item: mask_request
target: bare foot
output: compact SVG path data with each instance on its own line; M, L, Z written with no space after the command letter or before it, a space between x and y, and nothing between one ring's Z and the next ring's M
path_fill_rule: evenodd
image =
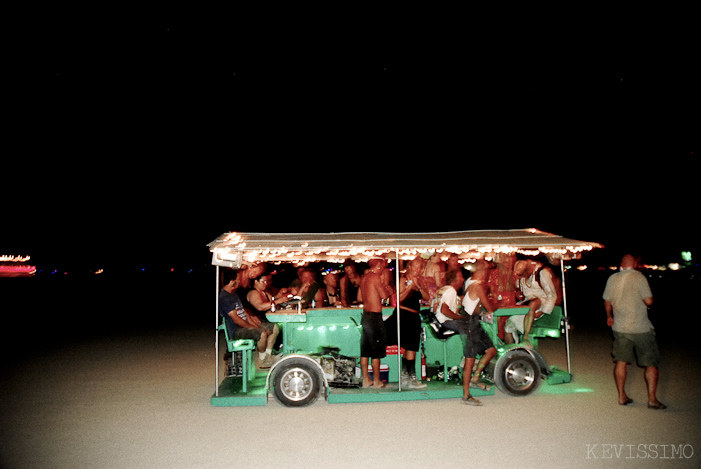
M388 385L382 382L373 382L373 387L379 389L387 387Z

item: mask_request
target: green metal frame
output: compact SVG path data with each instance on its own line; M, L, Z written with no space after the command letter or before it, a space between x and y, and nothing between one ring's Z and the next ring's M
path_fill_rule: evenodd
M307 354L318 353L322 347L337 347L340 354L352 357L360 357L360 343L362 310L358 308L322 308L305 310L302 315L290 310L266 315L270 321L278 323L283 335L283 349L285 356L294 353ZM419 390L403 389L399 393L396 384L399 380L399 361L396 355L389 355L380 361L389 366L388 387L382 390L370 389L349 389L327 388L327 400L331 403L395 401L454 398L463 396L461 382L448 381L447 371L460 364L462 357L462 342L457 334L444 341L435 337L432 330L427 324L423 324L425 334L424 351L427 363L432 369L437 366L445 369L444 380L430 380L427 388ZM257 370L251 366L249 374L245 378L227 377L219 387L219 396L212 396L212 406L266 405L268 390L265 382L269 370ZM537 348L539 338L549 337L558 338L561 334L562 309L556 306L551 315L546 315L536 320L531 331L532 345ZM496 310L493 323L481 323L497 349L498 357L521 345L507 345L497 337L497 317L527 314L527 307ZM571 382L569 373L555 369L549 371L548 384ZM490 391L470 390L476 396L494 394L494 387ZM227 336L227 347L231 352L237 348L236 341L230 341ZM394 308L383 308L383 316L387 317L392 314ZM252 340L250 344L238 344L250 353L253 348ZM417 374L420 374L420 360L417 360Z

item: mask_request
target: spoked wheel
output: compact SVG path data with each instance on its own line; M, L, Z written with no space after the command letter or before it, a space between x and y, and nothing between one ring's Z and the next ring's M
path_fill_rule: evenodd
M499 359L495 369L495 383L501 391L514 396L524 396L533 392L538 389L541 383L541 371L539 366L535 359L527 352L522 350L513 350Z
M276 371L274 378L274 395L278 401L287 406L305 406L314 402L318 396L321 380L317 370L306 360L293 358L281 363Z

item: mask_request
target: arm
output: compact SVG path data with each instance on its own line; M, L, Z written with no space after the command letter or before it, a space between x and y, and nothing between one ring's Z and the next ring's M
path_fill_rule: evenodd
M325 292L326 290L325 285L322 285L317 291L314 297L314 301L316 302L317 307L320 307L324 305L325 297Z
M247 328L257 328L257 326L243 319L239 316L238 315L235 310L233 310L228 313L228 315L234 322L238 327Z
M340 295L341 303L343 307L349 307L351 302L348 297L348 285L350 281L346 276L341 279L340 284Z
M441 311L440 312L447 317L451 319L456 320L463 319L458 315L456 314L451 311L447 304L443 303L441 307Z
M604 304L607 317L607 323L608 327L612 327L612 326L614 322L612 306L611 302L605 299Z
M422 296L423 300L430 300L430 296L428 291L424 288L420 276L407 274L406 279L413 282L411 286L406 290L408 290L402 298L402 301L408 293L413 289L419 291ZM402 284L400 283L400 289Z
M404 279L400 279L400 292L399 297L400 303L405 300L411 291L417 288L416 282L412 280L407 278L402 278ZM413 282L407 287L407 282Z
M437 287L439 288L445 285L444 281L444 273L441 268L437 268L435 274L434 272L434 277L436 284Z
M485 288L481 285L476 285L477 290L476 292L479 298L483 308L489 313L493 313L494 309L489 300Z
M386 299L391 297L393 291L391 287L382 281L381 277L378 275L376 279L373 279L373 283L374 283L381 298Z

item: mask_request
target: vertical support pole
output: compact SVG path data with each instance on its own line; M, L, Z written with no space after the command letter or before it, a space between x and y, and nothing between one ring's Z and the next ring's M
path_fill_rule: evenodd
M219 293L220 273L220 269L217 265L215 270L216 274L216 279L215 284L216 288L215 305L215 396L218 397L219 375L219 329L218 331L219 323Z
M570 375L571 373L570 346L569 337L569 322L567 304L566 286L565 279L565 272L564 257L561 257L560 262L562 279L563 301L563 305L564 323L566 344L567 366L567 370Z
M399 376L398 389L401 393L402 388L401 387L402 361L401 348L400 325L401 321L400 318L401 314L400 301L400 290L399 292L400 276L399 252L398 248L395 252L395 258L396 262L395 269L395 283L396 291L395 295L396 299L397 317L397 346L398 368Z

